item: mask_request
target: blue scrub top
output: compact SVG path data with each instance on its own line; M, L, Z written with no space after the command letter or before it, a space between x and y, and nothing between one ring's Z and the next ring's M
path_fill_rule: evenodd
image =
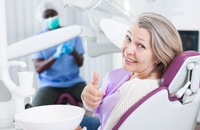
M66 54L64 55L63 55L55 61L53 65L48 69L39 74L38 75L40 83L39 87L44 87L49 86L63 88L70 87L76 84L81 82L85 82L79 75L79 66L76 64L72 55L68 55ZM36 59L41 58L45 60L49 59L56 51L58 45L51 48L32 54L32 58L33 60ZM73 42L75 46L74 47L78 53L82 55L84 54L84 50L82 44L81 38L79 37L75 37L75 38L65 42ZM42 33L45 32L49 31L47 28L44 32L43 30Z

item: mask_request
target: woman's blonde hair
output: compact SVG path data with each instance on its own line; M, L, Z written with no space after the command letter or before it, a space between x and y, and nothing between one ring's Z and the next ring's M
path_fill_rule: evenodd
M150 32L151 36L151 40L152 46L153 51L157 59L157 66L154 70L154 72L156 72L162 75L163 73L174 58L176 56L182 52L183 52L182 42L181 41L180 36L178 32L171 22L166 18L158 14L147 12L149 13L144 13L140 15L136 22L139 28L143 28Z

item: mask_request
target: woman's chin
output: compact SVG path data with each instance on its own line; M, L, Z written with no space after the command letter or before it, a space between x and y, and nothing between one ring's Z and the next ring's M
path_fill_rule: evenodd
M125 65L123 65L123 69L127 71L134 72L133 69L133 67Z

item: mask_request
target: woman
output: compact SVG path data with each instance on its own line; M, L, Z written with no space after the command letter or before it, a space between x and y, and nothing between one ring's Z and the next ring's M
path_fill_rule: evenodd
M170 21L164 17L158 14L152 13L143 13L138 17L137 21L132 24L128 30L125 38L123 44L122 50L123 66L122 68L110 71L105 77L102 85L100 90L98 84L98 73L94 73L93 77L93 81L85 87L82 93L82 99L84 104L86 108L95 112L95 114L99 115L101 124L101 129L107 130L111 130L116 123L119 119L129 108L143 97L158 87L163 73L174 58L183 51L182 44L180 37L177 31Z

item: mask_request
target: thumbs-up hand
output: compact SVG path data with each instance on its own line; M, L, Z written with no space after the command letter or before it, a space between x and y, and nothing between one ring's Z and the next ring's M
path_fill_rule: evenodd
M93 79L92 83L94 86L94 87L98 89L99 88L98 83L99 77L98 72L94 72L93 75Z
M94 109L98 107L102 100L102 98L105 94L106 93L100 90L99 91L98 79L99 81L99 76L97 72L94 72L93 75L93 81L85 87L82 93L82 98L85 104L86 105L91 108Z

